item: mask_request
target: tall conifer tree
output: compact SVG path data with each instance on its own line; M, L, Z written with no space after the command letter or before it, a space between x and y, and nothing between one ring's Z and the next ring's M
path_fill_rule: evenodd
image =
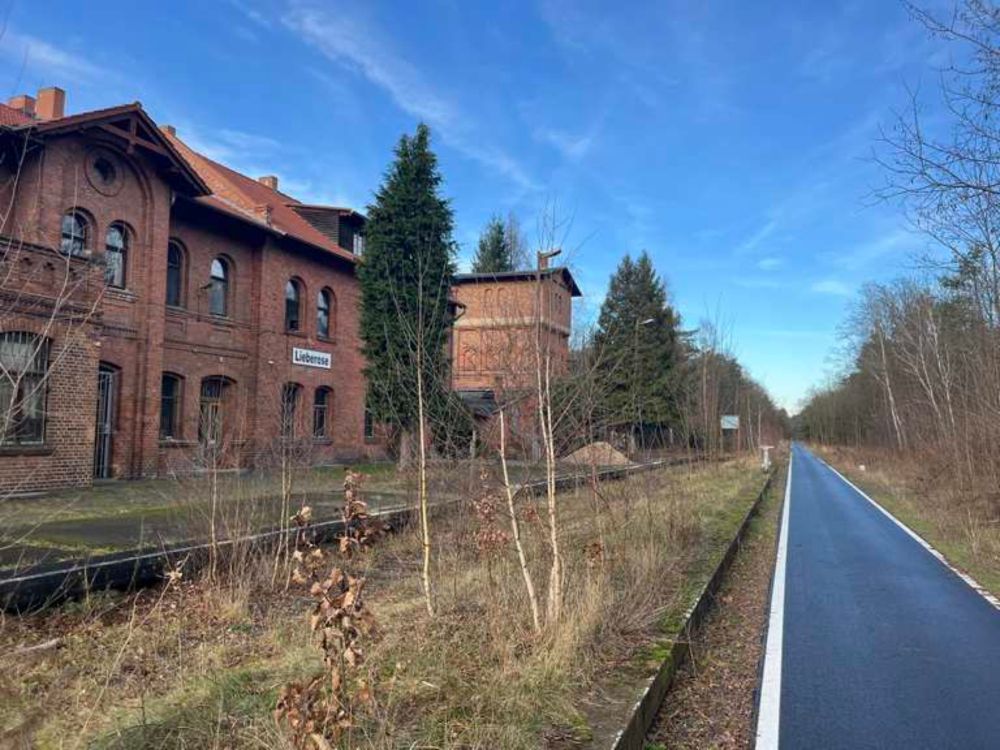
M451 322L448 300L454 269L453 216L449 201L440 196L441 177L431 145L428 126L420 124L413 136L402 136L395 150L395 156L368 211L365 254L358 268L361 291L360 333L367 362L365 372L369 384L368 405L377 421L395 426L402 432L401 460L408 460L409 441L418 427L417 367L423 375L423 386L431 420L444 406L447 396L448 371L447 340Z
M504 221L497 216L493 216L481 233L476 254L472 264L472 271L476 273L501 273L515 270L515 261L510 237Z
M681 359L683 355L683 344L679 318L668 301L665 285L656 272L647 253L643 252L635 262L628 254L623 258L611 279L608 293L601 307L594 343L602 395L604 422L613 429L626 429L633 435L653 432L669 427L678 417Z

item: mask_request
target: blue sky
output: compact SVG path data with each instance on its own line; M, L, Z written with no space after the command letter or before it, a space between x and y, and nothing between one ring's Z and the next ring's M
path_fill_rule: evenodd
M277 173L285 190L304 200L362 207L371 199L399 135L422 120L430 124L455 213L463 263L471 256L479 230L491 213L515 211L532 239L538 216L551 205L566 222L565 252L585 294L576 311L578 321L593 321L614 267L625 252L649 251L688 327L708 317L723 322L736 354L782 405L794 409L808 388L829 373L839 325L860 283L897 276L925 245L896 206L873 204L868 195L881 176L869 157L880 127L907 103L907 87L933 91L945 53L895 2L668 2L611 4L547 0L525 3L439 1L376 3L227 1L172 3L19 1L8 3L6 29L0 44L0 94L7 96L53 84L67 89L70 112L139 100L159 123L171 123L190 145L251 175Z

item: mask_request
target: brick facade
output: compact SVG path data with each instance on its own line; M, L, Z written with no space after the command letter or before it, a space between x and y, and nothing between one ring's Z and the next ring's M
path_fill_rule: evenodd
M0 286L0 308L4 331L14 331L48 340L46 355L49 365L46 409L50 418L46 420L43 444L18 446L0 445L0 488L15 492L89 483L92 474L95 421L93 411L82 409L81 404L94 404L99 351L94 315L103 285L101 270L94 264L84 260L56 257L48 250L22 243L13 245L0 244L0 272L4 281ZM55 308L47 291L57 284L66 291L60 295L60 307Z
M508 433L507 442L511 455L539 457L541 449L537 419L537 401L533 396L536 386L538 354L549 363L552 376L564 375L568 369L570 336L572 324L572 299L581 292L566 268L493 274L483 273L460 274L455 279L451 296L461 311L452 331L452 385L477 418L479 436L483 443L494 448L499 444L499 425L494 417L498 402L514 402L507 412ZM527 391L530 398L520 398Z
M264 183L236 174L190 151L173 132L160 132L138 104L63 118L58 100L47 118L19 117L7 106L0 117L0 201L12 207L0 232L6 265L29 254L39 268L71 266L88 275L90 308L75 321L47 325L44 305L33 311L25 309L28 290L49 301L60 297L60 273L39 274L29 282L6 273L0 291L8 302L0 319L0 331L43 332L51 342L44 440L35 445L0 444L0 492L89 484L95 473L99 369L104 368L113 384L108 477L142 477L198 469L206 454L202 384L208 379L225 379L223 461L230 467L265 463L282 439L281 389L290 382L298 387L293 440L304 459L317 463L356 459L382 452L363 437L365 387L358 335L358 287L353 253L337 244L361 226L357 213L330 207L309 207L312 223L295 212L296 200L276 191L277 179ZM103 285L105 236L112 224L123 227L127 241L122 288ZM71 258L60 252L62 220L67 211L78 211L88 229L85 257ZM179 379L174 436L161 437L161 383L165 373ZM212 263L224 258L229 272L225 315L212 314L209 289ZM182 255L179 305L166 305L168 248L172 242ZM293 277L301 287L299 331L285 331L285 287ZM325 435L313 436L313 405L317 389L328 389ZM331 355L330 369L292 364L295 347ZM317 294L326 289L330 300L330 336L318 335Z
M458 391L470 391L521 388L533 385L535 374L537 325L541 326L541 347L552 363L554 375L563 374L568 366L569 340L572 323L572 298L581 294L566 268L545 269L540 276L531 271L496 274L461 274L456 277L452 295L463 311L455 324L452 338L453 386Z

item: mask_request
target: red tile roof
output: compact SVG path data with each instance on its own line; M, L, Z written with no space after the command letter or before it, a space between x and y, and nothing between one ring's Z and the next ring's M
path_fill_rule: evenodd
M162 131L144 110L140 102L93 110L50 120L36 120L32 119L13 127L18 130L31 130L41 135L59 134L91 125L109 122L121 116L135 117L144 127L149 136L162 151L163 155L178 169L177 177L193 195L206 195L211 192L210 188L185 157L178 152L172 140Z
M357 257L353 253L340 247L335 241L320 231L293 208L304 205L292 197L268 187L256 180L233 170L193 150L173 133L158 129L159 135L190 170L192 178L212 193L195 198L198 202L281 234L287 235L351 262L357 262ZM80 113L48 121L37 120L0 102L0 126L20 129L31 125L39 134L70 129L109 117L134 113L148 122L151 129L157 129L155 124L144 111L139 101L133 103ZM322 207L331 210L354 213L348 209Z
M213 195L197 199L199 202L269 227L352 262L358 260L354 254L342 248L334 241L318 230L293 208L302 204L293 197L268 187L257 180L235 171L196 152L172 133L164 132L165 136L211 189Z
M33 118L25 114L21 111L0 103L0 126L18 126L34 122Z
M142 109L141 103L133 101L133 103L92 110L49 120L31 120L37 132L47 132L57 130L70 129L96 121L127 114L143 112L144 117L149 118ZM152 124L151 117L148 121Z

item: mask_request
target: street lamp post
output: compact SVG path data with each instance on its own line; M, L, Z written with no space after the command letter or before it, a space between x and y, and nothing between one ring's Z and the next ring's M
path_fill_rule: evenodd
M633 417L630 432L630 451L634 454L636 451L636 430L637 422L641 421L641 405L638 395L638 353L639 331L640 327L650 325L656 322L655 318L648 318L644 320L636 319L634 328L633 355L632 389L633 411Z

